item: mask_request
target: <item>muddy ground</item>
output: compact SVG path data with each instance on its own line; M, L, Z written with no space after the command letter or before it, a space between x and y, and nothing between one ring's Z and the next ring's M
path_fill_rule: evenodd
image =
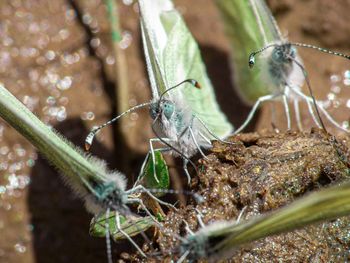
M109 119L115 114L116 104L113 67L115 62L111 46L106 10L101 0L13 0L0 2L0 81L46 123L51 124L77 145L82 145L85 137L91 127ZM106 262L105 241L92 238L88 235L88 227L91 216L84 209L81 202L61 182L57 173L38 155L30 144L4 122L0 122L0 262ZM224 34L223 27L213 1L202 0L200 5L192 1L174 1L182 12L189 27L198 41L220 104L232 123L237 127L244 119L250 108L241 103L234 90L229 67L229 44ZM349 53L350 47L348 43L350 27L346 19L350 4L347 0L334 1L320 0L276 1L270 2L282 30L292 41L310 43ZM125 129L130 136L126 147L116 127L104 130L91 151L108 162L111 168L117 168L127 174L131 182L135 178L143 156L148 148L147 141L152 135L149 126L148 112L141 112L129 116ZM300 50L310 76L317 99L329 100L330 110L339 122L349 122L350 90L347 72L350 68L347 61L314 51ZM148 100L150 95L143 58L137 16L137 6L126 1L119 3L124 38L123 43L127 57L130 91L129 106ZM249 130L271 129L270 107L265 105ZM278 129L285 130L285 121L282 110L278 120ZM114 256L131 246L126 242L123 246L114 247ZM303 111L304 127L310 127L312 123L306 111ZM210 157L214 164L222 160L222 152L218 152ZM198 188L211 184L202 178ZM331 133L339 133L328 124ZM317 253L317 249L309 248L312 253ZM232 211L231 219L237 214ZM297 234L290 234L294 240ZM214 176L214 171L208 178ZM246 252L247 257L252 253Z

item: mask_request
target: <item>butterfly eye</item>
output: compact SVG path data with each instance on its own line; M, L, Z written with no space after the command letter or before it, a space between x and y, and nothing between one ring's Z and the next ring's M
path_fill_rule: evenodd
M169 119L171 118L174 112L175 107L173 103L169 102L165 102L163 105L163 112L166 118Z
M159 110L158 103L154 103L152 104L151 105L149 110L150 114L150 115L153 120L156 119L158 114L159 114Z
M255 56L254 55L256 54L251 54L249 57L249 67L252 68L253 68L253 67L255 64Z

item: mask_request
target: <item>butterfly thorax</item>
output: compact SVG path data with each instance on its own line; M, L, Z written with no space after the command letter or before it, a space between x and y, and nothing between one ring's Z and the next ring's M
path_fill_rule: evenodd
M293 61L296 57L296 51L294 47L289 43L284 44L276 45L272 51L269 59L268 68L271 78L275 85L279 87L282 85L283 86L291 73L293 69Z
M199 259L206 258L207 256L207 252L206 252L208 248L207 245L207 237L198 233L194 235L190 235L184 242L183 241L180 247L180 253L182 254L188 251L189 251L189 253L187 257L187 259L191 262L195 261Z
M184 127L183 118L184 120L184 112L176 107L175 103L169 100L161 100L163 101L158 101L151 104L150 109L150 114L153 120L157 119L160 123L161 128L165 131L162 132L168 136L167 131L165 126L170 127L168 126L172 126L171 128L176 130L172 132L179 134L183 131Z
M100 204L102 205L104 209L111 208L119 211L124 213L124 212L126 205L125 205L127 201L127 196L124 190L117 185L115 181L110 181L108 182L96 182L92 183L90 182L94 190L93 197L94 201L95 199L96 204Z
M164 136L172 141L168 143L170 144L179 151L187 156L193 156L197 152L197 148L192 139L189 129L190 126L195 134L197 130L194 126L194 116L190 108L183 104L182 104L180 98L175 101L164 99L161 101L157 101L151 104L150 109L150 114L153 119L156 119L156 123L154 127L156 131L158 136ZM176 152L172 152L176 155Z

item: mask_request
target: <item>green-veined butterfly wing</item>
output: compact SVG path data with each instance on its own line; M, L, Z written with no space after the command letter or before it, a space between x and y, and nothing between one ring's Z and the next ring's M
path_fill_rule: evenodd
M200 55L200 51L196 42L189 31L180 15L174 8L171 1L167 0L148 1L140 0L141 20L144 41L147 46L145 50L148 66L148 71L150 76L153 93L158 92L158 95L165 91L164 87L170 88L184 80L190 78L197 80L203 88L200 90L184 87L169 92L172 97L179 96L186 101L186 104L190 105L192 110L209 128L213 132L219 137L223 137L229 134L232 130L232 125L227 121L226 117L220 110L216 100L212 85L208 77Z
M232 62L234 69L234 77L237 90L243 100L249 104L253 103L260 97L269 94L270 90L266 87L266 83L261 81L261 76L256 72L260 68L258 59L256 69L252 70L248 70L248 59L251 52L255 51L265 46L269 43L282 41L275 21L268 8L263 0L244 0L240 1L232 0L218 0L217 4L222 14L225 25L225 28L231 44L232 54Z

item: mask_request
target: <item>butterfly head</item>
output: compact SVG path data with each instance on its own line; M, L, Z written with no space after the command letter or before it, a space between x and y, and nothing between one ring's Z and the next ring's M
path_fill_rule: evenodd
M175 111L175 107L174 103L169 100L168 100L163 99L159 101L151 104L150 110L150 114L153 120L157 118L158 116L163 114L169 121L173 115Z
M276 45L274 48L272 52L271 58L274 63L278 64L282 64L289 63L291 60L291 58L295 58L296 56L296 49L289 43L284 43L286 44Z

